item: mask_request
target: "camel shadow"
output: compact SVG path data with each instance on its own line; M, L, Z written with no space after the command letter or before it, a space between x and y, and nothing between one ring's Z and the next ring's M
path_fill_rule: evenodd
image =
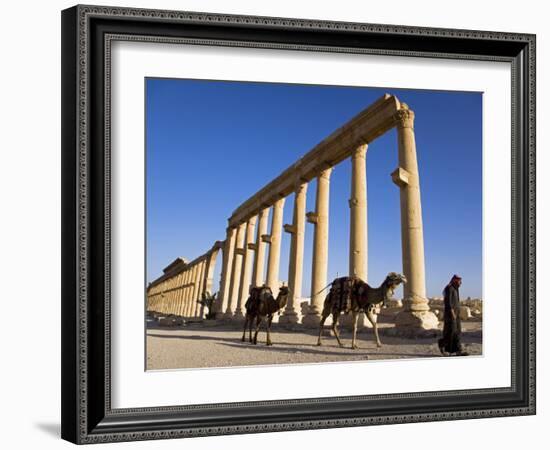
M241 342L241 336L233 338L215 336L195 335L172 335L164 334L148 333L147 336L160 338L165 339L170 339L193 340L216 341Z
M269 347L265 345L265 340L262 340L260 336L257 345L251 344L248 338L248 332L245 341L242 341L240 332L237 337L212 336L198 335L174 335L164 334L148 333L148 336L170 339L197 340L200 341L217 341L221 343L235 343L238 347L250 346L253 348L257 348L260 346ZM312 338L311 342L286 342L277 340L277 337L284 337L284 335L291 335L294 333L288 332L284 333L272 333L272 338L276 345L284 345L294 349L295 352L297 346L316 346L317 338L317 334L311 334ZM327 347L340 348L340 347L330 344L324 344L323 347ZM324 337L330 339L329 335ZM344 351L346 347L341 347Z
M248 342L242 343L243 342L237 344L231 343L224 343L221 345L229 346L235 348L245 348L263 352L276 352L290 354L305 354L343 356L369 356L367 355L361 354L361 349L357 350L342 348L341 351L327 351L326 347L318 347L314 345L310 346L313 348L303 348L304 345L311 345L307 344L275 343L273 346L268 346L263 342L259 343L255 345ZM295 347L298 345L302 346L299 348Z
M311 348L297 348L288 343L276 343L271 346L266 346L263 342L256 345L251 344L247 342L238 344L230 343L222 344L228 346L235 348L248 348L259 351L268 352L275 352L291 354L307 354L328 356L351 357L355 356L358 357L363 356L370 357L374 356L390 358L419 358L438 357L441 355L424 353L420 354L381 352L377 349L373 348L359 348L354 350L348 347L326 346L319 347L311 344ZM326 350L331 347L340 350L338 351Z

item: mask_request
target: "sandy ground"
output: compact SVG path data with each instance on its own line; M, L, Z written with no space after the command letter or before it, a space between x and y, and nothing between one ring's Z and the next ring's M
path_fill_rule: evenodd
M274 345L269 347L265 345L266 333L262 330L259 335L258 346L241 341L242 331L234 326L222 325L212 326L211 322L207 321L203 323L193 323L173 328L164 328L149 326L147 333L147 370L185 368L216 367L324 362L384 359L442 357L437 346L437 338L407 339L385 335L391 325L379 324L380 335L383 345L380 349L376 347L372 330L368 329L360 330L357 336L358 349L354 350L350 349L351 333L347 330L341 328L341 337L345 346L341 349L327 327L324 333L323 347L317 347L317 332L313 330L292 331L283 329L274 324L272 328L271 338ZM471 355L480 355L482 351L481 322L463 322L463 343L466 351Z

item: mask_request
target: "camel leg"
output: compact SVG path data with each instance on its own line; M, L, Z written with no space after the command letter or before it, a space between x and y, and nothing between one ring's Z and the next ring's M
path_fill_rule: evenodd
M249 327L249 342L252 343L253 343L252 330L254 319L254 317L252 316L250 316L248 321Z
M253 343L256 345L257 343L257 339L262 318L260 315L258 315L256 321L256 326Z
M267 332L266 345L269 346L273 345L271 341L270 334L271 322L272 324L273 315L269 315L267 319Z
M340 339L338 329L337 327L339 318L340 312L337 312L333 313L333 320L332 329L335 336L337 340L340 347L343 347L343 344Z
M375 319L370 310L366 311L366 316L373 326L373 329L377 345L379 349L382 345L379 336L377 328L377 324Z
M357 349L358 347L356 343L356 337L357 327L358 317L359 313L356 311L352 311L352 337L351 348L353 349Z
M321 338L323 330L324 324L329 314L324 312L323 310L320 322L319 331L319 333L317 345L320 346L322 345Z
M241 341L244 342L245 342L246 336L246 331L248 323L249 317L248 313L247 315L246 313L244 323L244 327Z

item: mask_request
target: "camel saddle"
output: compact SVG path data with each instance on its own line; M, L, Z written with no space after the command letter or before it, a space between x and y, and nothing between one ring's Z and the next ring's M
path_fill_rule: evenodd
M336 309L347 314L352 308L352 295L355 289L357 281L359 281L359 278L353 277L341 277L336 279L332 282L329 294L331 296L332 306L333 310Z

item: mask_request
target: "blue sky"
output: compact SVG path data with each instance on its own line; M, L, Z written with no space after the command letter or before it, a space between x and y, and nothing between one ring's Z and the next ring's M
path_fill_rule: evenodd
M385 93L393 94L415 111L415 130L420 177L424 228L427 296L438 296L454 272L464 277L460 296L480 297L482 280L482 93L474 93L262 83L161 79L146 79L147 237L147 282L156 279L165 267L178 256L191 260L208 250L216 240L224 240L228 218L239 205L332 132ZM367 155L368 211L368 282L377 287L389 271L402 272L400 228L399 189L391 181L390 174L397 166L397 133L393 129L370 144ZM345 160L334 168L330 185L329 249L328 279L347 274L348 264L350 173L351 161ZM303 296L309 296L313 233L312 225L306 224L304 264ZM287 280L290 236L284 232L281 253L280 279ZM311 181L307 193L307 211L314 211L316 182ZM293 195L286 198L283 223L292 223ZM221 264L219 256L214 277L214 286L217 291Z

